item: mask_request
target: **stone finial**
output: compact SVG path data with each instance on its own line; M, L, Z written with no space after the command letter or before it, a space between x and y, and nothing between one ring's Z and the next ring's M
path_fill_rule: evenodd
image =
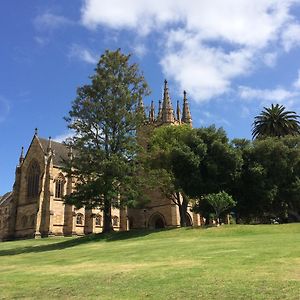
M37 136L38 134L38 128L35 128L35 132L34 135Z
M155 120L155 112L154 101L151 101L151 105L149 115L149 122L154 122Z
M176 109L177 116L177 120L180 124L181 122L181 112L180 108L179 101L177 101L177 111Z
M21 150L21 151L19 159L19 165L21 165L23 163L24 159L24 148L22 145Z
M162 102L163 101L159 100L159 106L157 120L161 121L162 119Z
M52 143L51 136L49 136L47 149L47 153L50 153L52 149Z
M164 82L164 91L162 109L162 122L165 123L174 123L174 113L170 97L168 87L168 83L166 79Z
M140 98L138 104L138 110L141 114L142 113L143 116L146 120L146 116L144 107L144 103L142 98Z
M182 92L184 93L183 106L182 118L182 122L191 126L192 128L192 120L190 111L188 101L186 95L187 94L186 91Z
M72 145L70 148L69 146L68 156L71 161L73 158L73 150Z

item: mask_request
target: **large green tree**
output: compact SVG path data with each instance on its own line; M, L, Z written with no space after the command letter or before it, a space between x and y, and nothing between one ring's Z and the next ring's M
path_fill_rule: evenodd
M75 190L65 198L66 203L73 204L78 208L84 206L88 208L100 207L104 213L104 222L103 231L108 232L112 230L111 215L111 206L118 206L132 204L142 198L143 177L138 175L144 172L140 158L141 147L138 145L136 132L143 121L144 115L138 106L143 96L148 95L148 86L137 65L130 62L130 55L123 55L120 50L114 51L107 51L101 56L94 73L90 78L90 83L78 88L76 99L72 102L72 107L66 120L70 129L74 132L74 136L66 141L67 146L73 149L74 156L67 162L66 172L75 179Z
M287 111L283 105L276 104L276 105L272 104L270 108L265 107L261 114L255 117L253 124L252 135L253 139L256 138L261 138L271 136L281 137L287 135L296 135L300 133L300 127L299 116L293 111Z
M194 180L199 177L194 175L198 172L200 162L204 155L207 147L202 142L202 140L197 137L195 130L185 125L180 126L163 126L158 128L154 131L150 141L150 149L149 153L151 166L153 170L156 170L157 178L157 186L163 195L169 199L178 206L180 215L180 224L183 228L188 225L187 214L187 209L190 202L190 198L187 192L194 190L194 186L198 183Z

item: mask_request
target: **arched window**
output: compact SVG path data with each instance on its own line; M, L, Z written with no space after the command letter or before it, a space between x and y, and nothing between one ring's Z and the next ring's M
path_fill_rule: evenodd
M55 198L62 198L64 195L64 188L65 180L62 174L61 173L55 181Z
M76 220L76 224L79 225L83 225L83 215L79 213L78 215L77 213Z
M115 215L112 219L113 223L112 221L113 225L114 226L118 226L118 217L116 216Z
M33 198L37 197L39 194L40 173L40 169L38 163L35 161L33 161L30 165L28 169L27 188L27 193L28 197Z
M97 216L96 214L95 222L96 227L97 226L101 226L102 220L102 216L98 214Z

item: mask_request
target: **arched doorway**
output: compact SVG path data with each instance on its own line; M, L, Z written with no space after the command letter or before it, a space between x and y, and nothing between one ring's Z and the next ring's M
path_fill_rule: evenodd
M190 227L191 225L192 227L192 221L191 217L189 213L186 213L186 226Z
M150 218L149 221L148 226L149 224L149 228L156 229L162 229L166 227L165 219L164 218L162 214L158 213L154 213Z

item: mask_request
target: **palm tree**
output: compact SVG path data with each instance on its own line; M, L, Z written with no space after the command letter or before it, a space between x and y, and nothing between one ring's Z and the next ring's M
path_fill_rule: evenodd
M260 138L270 136L275 136L279 137L287 135L296 135L300 133L300 123L298 120L299 116L293 111L286 111L283 105L276 104L276 105L272 104L270 108L264 108L260 115L256 116L252 125L252 135L253 139L256 138Z

